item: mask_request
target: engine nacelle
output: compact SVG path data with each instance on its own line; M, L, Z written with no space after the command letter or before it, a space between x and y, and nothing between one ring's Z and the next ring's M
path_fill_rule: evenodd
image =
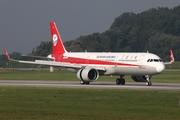
M147 79L148 76L149 78L148 77L149 81L152 77L151 75L145 75L141 76L131 76L132 79L136 82L148 82Z
M83 68L85 69L80 69L77 73L77 78L80 80L90 82L97 80L99 76L99 73L96 69L92 68Z

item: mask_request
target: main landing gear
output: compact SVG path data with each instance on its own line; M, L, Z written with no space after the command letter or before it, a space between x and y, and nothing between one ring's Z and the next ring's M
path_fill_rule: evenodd
M119 85L125 85L125 81L124 77L123 79L124 75L120 75L120 76L121 77L116 79L116 84Z

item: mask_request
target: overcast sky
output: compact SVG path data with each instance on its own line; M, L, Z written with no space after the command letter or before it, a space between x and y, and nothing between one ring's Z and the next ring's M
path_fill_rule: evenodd
M142 12L151 8L164 7L172 8L176 6L180 5L180 0L0 0L0 54L3 54L3 50L2 47L5 46L10 54L15 51L25 54L31 53L32 49L41 43L41 41L50 41L50 36L49 21L55 21L60 33L63 40L64 41L75 39L82 35L86 35L91 34L95 32L99 32L99 33L103 32L108 29L116 17L120 16L123 12L131 12L138 13Z

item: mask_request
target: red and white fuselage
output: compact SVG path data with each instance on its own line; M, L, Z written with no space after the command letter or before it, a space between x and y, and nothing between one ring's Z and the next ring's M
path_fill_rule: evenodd
M104 68L105 70L104 75L147 75L145 74L152 75L158 74L162 72L163 72L164 68L165 68L164 64L161 59L161 58L154 54L150 53L116 53L98 52L100 53L94 52L86 52L82 53L78 52L75 52L71 53L64 53L60 55L58 54L52 54L52 57L54 57L56 62L66 62L72 64L79 64L83 66L95 68ZM150 59L152 61L147 61Z

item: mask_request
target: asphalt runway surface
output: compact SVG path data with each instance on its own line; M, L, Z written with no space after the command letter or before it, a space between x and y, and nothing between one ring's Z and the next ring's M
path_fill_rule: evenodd
M101 82L95 81L97 82L92 82L88 85L81 85L79 81L44 81L26 80L0 80L0 86L21 86L38 87L50 87L67 88L87 88L94 89L92 88L101 89L129 89L146 90L180 90L180 83L152 83L152 86L146 86L145 83L129 82L128 82L124 85L116 85L115 82Z

